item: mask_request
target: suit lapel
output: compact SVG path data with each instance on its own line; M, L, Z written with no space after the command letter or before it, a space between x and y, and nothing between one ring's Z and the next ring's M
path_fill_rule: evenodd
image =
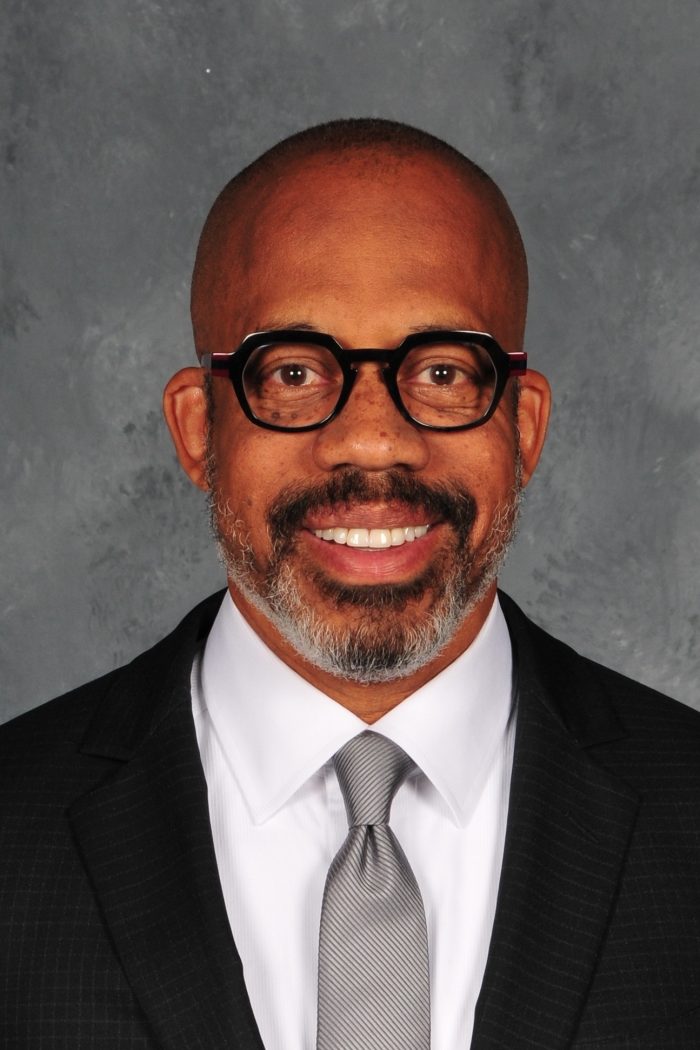
M502 597L518 663L519 695L515 754L503 866L490 951L476 1013L472 1050L518 1049L535 1046L540 1050L563 1050L571 1044L608 924L638 805L638 796L593 759L596 748L625 734L587 662L528 623L515 606Z
M69 819L116 952L159 1046L172 1050L221 1050L232 1047L263 1050L244 984L241 962L233 943L219 881L209 822L206 789L191 714L189 672L198 635L206 633L217 603L203 612L197 609L167 641L131 665L102 704L84 742L83 751L120 760L113 776L71 806Z

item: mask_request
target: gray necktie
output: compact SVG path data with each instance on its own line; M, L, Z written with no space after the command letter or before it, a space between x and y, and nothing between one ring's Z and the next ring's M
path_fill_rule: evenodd
M419 888L402 849L387 824L394 794L413 766L411 759L393 742L373 732L364 732L339 750L333 759L348 815L349 833L329 869L322 908L319 959L318 1050L430 1050L430 1016L428 959L425 915Z

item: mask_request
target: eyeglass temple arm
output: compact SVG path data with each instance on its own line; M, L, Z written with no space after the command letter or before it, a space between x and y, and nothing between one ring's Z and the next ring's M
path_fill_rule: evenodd
M526 373L527 369L527 353L523 351L516 351L507 353L509 361L511 375L521 375Z
M229 373L227 363L232 355L226 354L204 353L200 359L200 365L206 371L215 376L228 377Z

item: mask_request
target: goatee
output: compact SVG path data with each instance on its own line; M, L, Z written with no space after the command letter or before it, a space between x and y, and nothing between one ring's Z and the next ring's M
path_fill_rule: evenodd
M351 467L315 486L289 485L279 495L266 516L271 555L265 565L258 565L247 533L220 492L212 449L208 457L210 518L219 553L230 579L252 605L271 621L285 640L309 663L334 676L361 684L386 682L408 676L437 658L495 579L515 533L522 490L518 457L513 490L497 511L485 540L475 550L471 539L477 512L476 500L469 491L452 483L431 486L400 470L390 470L378 476ZM452 534L423 574L406 584L341 584L316 567L298 564L298 536L309 513L378 502L402 505L424 513L426 521L439 520ZM324 607L329 604L349 614L339 625L324 618ZM316 607L308 600L308 585L321 599Z

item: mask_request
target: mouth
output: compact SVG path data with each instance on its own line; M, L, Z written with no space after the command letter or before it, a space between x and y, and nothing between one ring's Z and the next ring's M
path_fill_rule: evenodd
M441 532L439 520L432 520L425 511L407 507L355 504L307 516L300 533L306 537L304 545L319 569L330 578L360 585L382 583L402 585L423 575L435 554Z
M309 586L333 585L362 587L377 584L404 588L428 577L438 564L464 551L476 513L475 501L470 493L445 486L430 486L398 471L390 472L380 479L371 478L355 470L350 470L314 490L284 492L268 513L268 527L277 560L297 556L301 559L297 567Z

